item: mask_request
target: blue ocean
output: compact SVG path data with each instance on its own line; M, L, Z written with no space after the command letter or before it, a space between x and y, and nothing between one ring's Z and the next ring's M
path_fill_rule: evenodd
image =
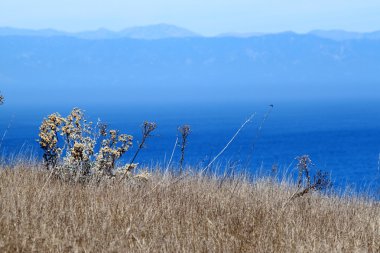
M89 120L95 122L99 119L113 128L134 136L134 148L124 156L123 162L130 160L141 138L141 123L146 120L158 123L157 128L137 158L141 166L156 166L165 167L169 161L178 136L178 127L184 124L190 125L191 129L185 154L185 165L200 169L204 168L226 145L251 114L256 113L252 120L239 133L215 163L219 171L227 170L248 171L253 174L258 173L270 174L274 168L280 172L292 174L296 172L297 156L309 155L313 162L313 170L319 169L330 173L335 186L349 186L359 189L380 190L380 103L376 101L357 101L335 102L330 101L325 103L319 102L284 102L271 106L264 103L194 104L152 105L87 106L83 107ZM39 126L44 117L53 112L58 112L65 117L72 109L64 106L40 106L36 105L19 107L5 105L0 109L1 153L3 157L18 155L41 157L41 152L37 142ZM181 150L176 146L171 165L178 165Z

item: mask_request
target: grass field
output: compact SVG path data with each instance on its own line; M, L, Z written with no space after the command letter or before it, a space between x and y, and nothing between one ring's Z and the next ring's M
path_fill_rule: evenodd
M79 184L63 182L53 179L50 174L30 165L19 165L11 169L0 169L0 252L380 252L380 206L378 202L351 197L335 197L313 193L288 201L297 189L285 182L278 183L268 179L247 180L242 177L225 179L194 174L179 178L159 173L153 174L148 181L122 182L115 180L107 180L100 183Z

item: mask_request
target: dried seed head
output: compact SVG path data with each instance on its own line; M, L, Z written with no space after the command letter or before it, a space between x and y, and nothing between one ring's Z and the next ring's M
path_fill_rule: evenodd
M107 134L107 124L103 123L99 123L98 125L99 129L99 134L102 136L106 136Z
M153 122L151 122L145 121L143 124L143 135L148 136L157 128L157 124Z
M187 137L190 133L191 130L189 125L184 125L180 127L178 128L180 129L178 129L181 134L183 137Z
M307 155L302 155L304 156L297 157L298 163L297 168L298 166L299 170L306 170L311 166L309 165L313 165L313 164L309 156Z

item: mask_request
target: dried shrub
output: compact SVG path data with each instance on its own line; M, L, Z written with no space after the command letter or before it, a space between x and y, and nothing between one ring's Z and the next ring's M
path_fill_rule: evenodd
M64 137L66 150L67 150L66 155L64 159L64 167L69 170L75 174L87 175L90 173L92 156L94 155L94 148L96 144L96 140L93 133L92 122L88 122L84 118L84 112L77 108L74 108L70 114L62 120L61 135Z
M92 175L101 176L107 176L111 177L115 176L116 163L132 146L133 136L121 133L117 130L112 129L108 130L108 125L98 122L94 128L92 122L87 121L82 110L75 107L67 117L63 117L57 113L52 114L45 118L40 126L39 141L40 146L44 151L43 158L46 169L52 170L61 177L76 178L85 178ZM137 152L142 148L146 139L157 126L153 123L144 122L143 140ZM133 163L137 155L136 153L131 163L125 166L129 169L134 168L138 165Z
M130 135L125 134L121 134L116 130L109 130L111 131L106 131L101 134L102 138L103 138L100 149L96 157L96 165L97 171L101 172L105 175L111 176L115 165L116 161L124 155L129 149L132 145L133 137Z
M39 129L40 130L39 135L39 142L40 146L43 150L43 157L45 166L48 170L56 167L59 158L62 152L62 149L58 147L58 137L60 129L63 119L59 114L55 113L48 116L48 118L44 119Z
M298 170L298 191L291 196L290 200L296 199L296 198L304 196L304 195L313 191L322 191L327 189L332 186L332 182L331 182L329 173L320 171L322 170L318 170L317 169L312 181L310 174L311 174L310 170L311 166L315 166L312 161L308 155L304 155L297 158L298 162L297 166Z

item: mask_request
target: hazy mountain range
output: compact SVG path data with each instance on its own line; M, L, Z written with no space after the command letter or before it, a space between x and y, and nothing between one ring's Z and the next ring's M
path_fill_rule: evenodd
M184 29L163 25L153 27L135 28L116 33L103 30L95 32L83 32L70 37L53 30L34 31L26 30L0 29L0 90L7 98L7 104L58 103L77 105L81 103L114 103L119 104L136 102L149 103L156 101L172 102L185 101L192 103L226 101L267 101L273 103L279 100L317 100L354 98L359 99L378 99L380 95L380 43L376 38L376 33L363 35L332 32L314 32L306 34L285 33L275 34L261 34L247 37L241 36L202 37Z
M310 34L323 38L335 40L339 41L350 40L359 40L363 39L374 40L380 40L380 31L370 32L368 33L350 32L345 31L341 30L331 30L327 31L321 30L315 30L311 32L310 33Z
M41 37L64 36L68 36L83 39L114 39L123 38L146 39L178 38L189 37L196 37L201 36L189 30L172 25L162 24L146 26L128 28L117 32L102 28L97 30L91 31L86 31L73 33L60 31L51 29L34 30L26 29L22 29L6 27L0 28L0 36L37 36Z
M146 39L182 38L187 37L205 37L197 33L191 31L187 29L172 25L164 24L158 24L156 25L133 27L118 31L113 31L103 28L91 31L73 32L65 32L52 29L33 30L7 27L0 27L0 36L36 36L41 37L66 36L84 39L114 39L123 38ZM349 40L367 39L372 40L380 40L380 31L366 33L352 32L341 30L315 30L308 33L309 34L314 35L318 37L340 41ZM249 33L241 33L232 32L228 33L224 33L211 37L227 37L246 38L267 35L271 35L268 33L259 33L255 32Z

